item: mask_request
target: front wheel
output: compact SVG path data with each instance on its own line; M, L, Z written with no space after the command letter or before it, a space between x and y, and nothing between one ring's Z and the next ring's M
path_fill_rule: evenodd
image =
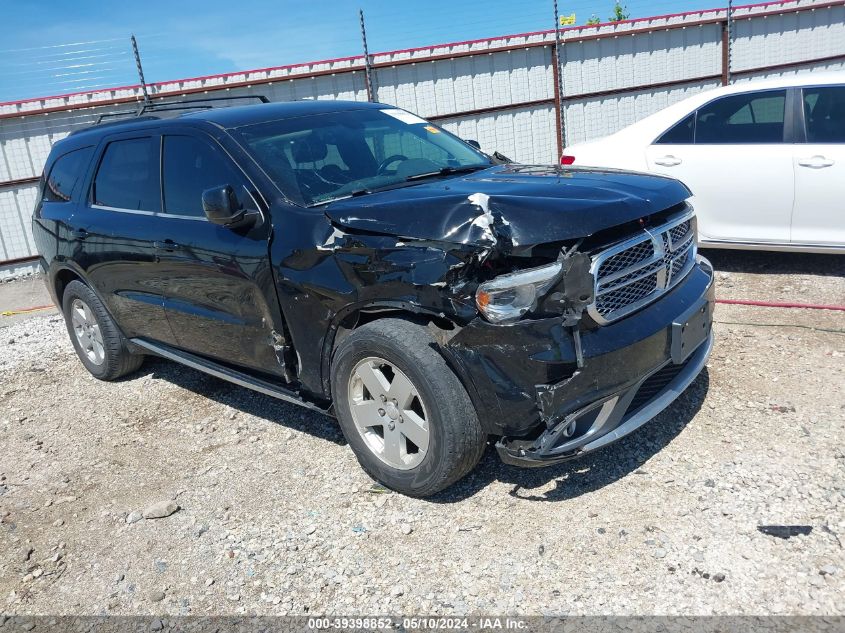
M418 497L429 496L447 487L465 475L478 463L487 441L466 390L435 348L433 339L425 327L398 319L382 319L362 326L349 335L339 346L333 363L332 388L335 407L343 433L365 471L378 481L399 492Z
M143 356L131 353L127 348L126 341L102 303L94 292L80 281L73 281L67 285L62 298L63 312L70 337L78 356L88 371L98 379L110 381L137 370L143 362Z

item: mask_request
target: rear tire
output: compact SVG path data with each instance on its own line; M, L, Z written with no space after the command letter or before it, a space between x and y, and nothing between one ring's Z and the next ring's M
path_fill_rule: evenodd
M75 280L67 285L62 298L63 311L69 335L79 358L88 371L99 380L111 381L138 370L144 361L143 355L134 354L129 351L126 341L102 303L93 291L82 282Z
M332 389L334 404L342 430L363 469L372 477L391 489L415 497L430 496L453 484L475 467L485 450L486 438L468 394L458 378L437 351L434 339L425 327L399 319L381 319L362 326L349 335L338 347L332 366Z

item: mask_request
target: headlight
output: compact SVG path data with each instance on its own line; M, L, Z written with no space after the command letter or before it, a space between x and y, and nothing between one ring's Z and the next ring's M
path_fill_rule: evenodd
M499 276L494 279L479 286L476 292L476 303L478 308L489 321L496 323L514 321L536 307L538 299L552 286L562 269L560 261L553 264Z

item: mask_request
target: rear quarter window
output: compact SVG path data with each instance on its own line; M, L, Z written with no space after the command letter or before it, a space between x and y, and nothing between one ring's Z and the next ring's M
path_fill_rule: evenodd
M44 181L42 200L46 202L65 202L70 201L75 187L84 173L93 153L93 147L86 147L69 152L59 157L53 164Z

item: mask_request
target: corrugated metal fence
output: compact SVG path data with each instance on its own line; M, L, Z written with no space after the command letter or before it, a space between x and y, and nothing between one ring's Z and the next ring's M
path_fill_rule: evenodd
M728 82L728 38L726 9L714 9L561 31L562 86L554 73L555 45L554 30L374 54L370 58L376 100L402 107L435 121L462 137L477 139L486 151L498 150L522 163L555 163L564 145L606 135L687 96ZM92 124L103 113L124 110L143 98L139 85L0 104L0 274L30 265L35 251L29 227L38 177L52 143L76 129ZM736 81L823 69L845 68L845 1L795 0L734 7L729 77ZM148 85L154 99L204 95L213 96L261 94L276 102L307 98L367 100L364 57L352 57ZM557 123L560 107L564 109L564 139Z

